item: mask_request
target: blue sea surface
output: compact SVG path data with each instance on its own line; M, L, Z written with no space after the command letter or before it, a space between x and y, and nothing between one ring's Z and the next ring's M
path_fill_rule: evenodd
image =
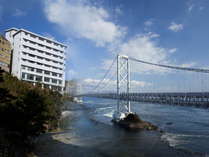
M131 108L132 112L136 112L142 120L148 121L156 125L166 132L162 135L161 139L168 142L170 146L177 148L185 149L194 152L198 152L205 153L209 154L209 109L205 109L192 107L178 106L174 105L158 104L147 103L135 102L131 102ZM112 125L111 121L113 112L116 108L117 101L110 99L94 98L84 97L83 99L84 105L92 110L90 113L92 118L97 121L111 125Z

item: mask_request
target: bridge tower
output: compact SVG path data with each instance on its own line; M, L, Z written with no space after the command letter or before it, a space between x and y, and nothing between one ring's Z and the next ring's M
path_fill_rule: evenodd
M117 55L117 109L114 114L113 117L114 120L118 121L124 118L129 113L131 113L131 109L129 96L130 88L130 65L128 56L121 55ZM127 99L128 96L128 99L126 100L122 100L122 96L124 96L125 95Z

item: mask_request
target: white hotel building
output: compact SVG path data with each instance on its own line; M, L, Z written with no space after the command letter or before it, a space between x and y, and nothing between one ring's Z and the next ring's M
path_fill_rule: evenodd
M30 82L34 84L40 82L44 88L48 88L62 92L64 88L65 84L65 64L66 54L65 49L66 51L67 46L63 44L53 40L31 32L23 29L12 28L5 31L5 35L6 39L10 41L13 50L12 63L12 74L19 79L24 80Z

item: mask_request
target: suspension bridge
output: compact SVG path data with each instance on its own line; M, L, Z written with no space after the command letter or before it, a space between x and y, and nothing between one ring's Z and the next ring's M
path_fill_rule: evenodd
M160 64L149 62L131 57L123 55L117 55L103 77L93 89L93 92L90 92L79 96L88 96L93 97L104 98L117 99L117 109L114 114L114 119L120 119L124 117L127 113L131 113L131 101L146 102L152 103L171 104L200 107L209 108L209 85L208 87L209 79L209 70L207 69L186 67L169 65L164 64ZM132 67L130 65L131 62L141 64L141 68L154 70L155 68L161 69L160 73L164 73L164 75L160 74L159 79L161 83L155 83L159 86L163 86L163 78L167 75L177 75L176 71L180 73L182 77L176 82L181 81L181 87L176 89L177 83L173 85L168 83L169 89L171 90L166 90L160 87L159 90L154 89L154 87L149 86L146 88L150 88L149 92L141 89L144 88L138 83L139 89L133 92L132 88L137 88L131 86L131 76L130 78L132 68L135 68L136 65ZM189 81L186 79L185 75L188 75ZM170 80L175 80L175 78L171 76ZM185 84L190 82L186 88ZM194 74L198 76L196 80ZM152 78L155 82L156 78ZM111 72L112 68L114 72ZM142 71L141 74L146 71ZM201 77L202 74L205 77Z

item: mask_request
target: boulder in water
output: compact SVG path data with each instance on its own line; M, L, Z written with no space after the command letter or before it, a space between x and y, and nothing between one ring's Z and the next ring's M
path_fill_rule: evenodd
M158 129L157 126L155 126L152 124L148 122L146 122L140 119L138 115L134 113L128 113L125 118L122 119L118 121L114 121L113 119L113 122L123 128L130 130L156 130Z

